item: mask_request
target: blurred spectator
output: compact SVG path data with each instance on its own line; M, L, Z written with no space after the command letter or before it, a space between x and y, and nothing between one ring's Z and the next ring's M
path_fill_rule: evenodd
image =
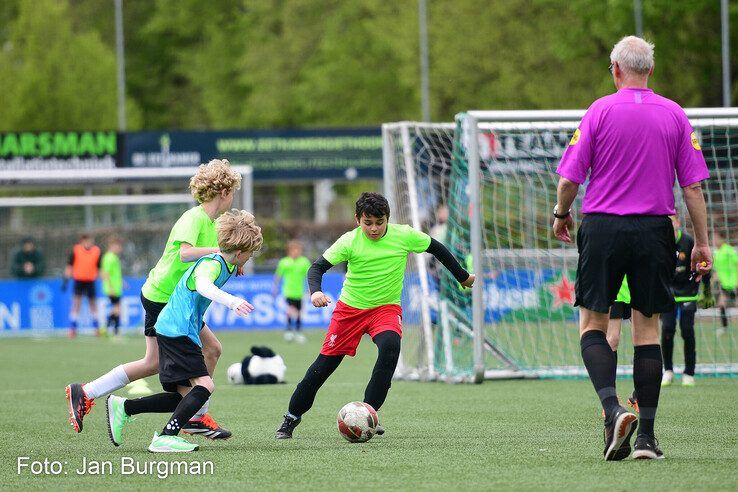
M37 249L33 238L29 236L22 239L20 246L12 253L11 268L11 272L13 276L20 278L34 278L42 276L45 270L45 262L44 257L41 251Z
M93 318L93 326L98 336L100 334L97 316L95 281L97 280L101 263L101 249L95 245L94 240L89 234L83 234L78 242L73 248L64 274L65 281L62 288L66 290L66 283L70 278L74 280L72 305L70 316L70 324L69 337L76 337L78 318L83 296L87 298L90 311Z
M434 239L442 243L446 242L447 228L447 224L449 217L449 210L447 205L442 204L437 207L435 215L436 223L430 228L429 235Z
M100 274L103 280L103 288L104 292L109 298L111 306L111 310L107 320L107 329L112 329L115 335L119 335L120 317L120 300L122 295L123 285L122 270L120 260L120 255L123 249L123 239L117 236L113 236L108 239L108 248L101 261Z

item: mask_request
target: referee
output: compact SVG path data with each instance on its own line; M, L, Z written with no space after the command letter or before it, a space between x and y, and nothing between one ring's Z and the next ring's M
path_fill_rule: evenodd
M589 178L581 210L584 217L577 232L578 262L576 284L576 305L580 306L580 341L583 361L605 412L605 460L622 460L631 454L630 440L638 418L618 403L615 387L616 362L606 338L609 310L626 274L630 286L634 348L633 375L640 411L640 418L633 456L642 459L664 458L653 433L662 375L662 356L659 344L659 313L673 312L675 303L670 285L675 271L675 243L674 232L669 216L675 213L673 186L677 177L694 229L695 245L691 253L690 268L700 276L711 270L712 259L707 237L706 210L700 182L710 177L698 140L684 112L678 104L655 93L646 86L654 68L653 45L638 37L627 36L615 45L610 56L610 69L617 92L596 100L586 112L557 168L559 176L553 233L560 240L570 242L574 222L569 210L581 185Z

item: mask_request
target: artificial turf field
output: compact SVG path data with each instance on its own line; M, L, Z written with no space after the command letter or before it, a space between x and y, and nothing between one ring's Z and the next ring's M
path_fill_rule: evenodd
M347 359L319 393L314 406L289 441L275 441L274 434L296 383L319 350L323 332L311 331L306 345L287 344L277 332L219 333L225 349L215 378L217 387L210 409L212 416L235 433L229 441L218 442L187 436L201 444L200 452L181 455L154 455L146 451L152 435L166 423L167 415L142 415L124 429L125 444L116 449L107 438L103 398L86 418L83 433L76 435L68 424L64 386L71 382L88 380L119 363L142 356L144 340L135 335L116 340L90 338L0 339L0 369L4 377L0 413L0 490L47 489L130 490L134 489L293 490L409 490L738 490L738 379L699 379L696 388L676 386L663 389L656 428L666 460L603 462L600 412L590 381L496 381L477 385L395 382L380 416L388 432L364 444L351 444L340 438L335 426L335 413L346 402L362 399L377 349L365 337L356 359ZM240 361L252 344L269 345L285 357L288 384L269 386L231 386L226 383L225 370L230 363ZM129 457L138 462L169 460L212 461L214 474L205 476L171 475L161 480L155 475L120 475L120 457ZM34 476L26 469L17 475L18 456L66 462L67 475ZM112 461L113 475L75 475L83 459ZM619 381L619 394L626 395L633 387L628 379ZM158 391L157 380L150 377L151 387Z

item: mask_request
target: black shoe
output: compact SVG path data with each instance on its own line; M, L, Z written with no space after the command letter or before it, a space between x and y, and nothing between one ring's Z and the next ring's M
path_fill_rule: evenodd
M221 427L210 415L206 413L200 419L192 419L185 424L182 428L182 432L192 435L199 435L212 440L224 440L230 438L232 435L231 431Z
M375 429L376 434L378 435L382 435L386 432L385 431L384 427L380 424L378 424Z
M276 439L288 439L292 438L292 434L294 430L301 421L301 418L294 418L288 415L284 415L284 420L279 428L276 433Z
M617 461L625 459L630 455L631 449L629 441L636 428L637 416L627 410L623 406L618 406L606 421L604 431L604 440L605 444L604 455L606 461Z
M65 392L69 407L69 419L70 423L76 432L79 433L83 430L83 417L90 412L94 403L93 399L89 399L83 389L83 384L74 383L69 385L65 388Z
M658 446L658 442L654 437L643 434L639 434L636 439L634 446L634 450L633 457L636 459L664 459L663 453Z

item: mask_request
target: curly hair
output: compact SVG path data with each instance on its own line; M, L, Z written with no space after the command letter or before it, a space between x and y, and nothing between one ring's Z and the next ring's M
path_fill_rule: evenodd
M221 251L227 253L235 251L244 251L255 252L261 249L263 239L260 227L256 224L254 215L244 210L233 209L224 213L218 218L216 227L219 247Z
M361 218L362 215L371 216L378 218L385 216L390 217L390 208L387 199L382 195L378 193L368 192L363 192L360 196L356 203L355 213L357 218Z
M208 202L212 200L223 191L231 191L239 189L241 185L241 175L231 169L229 161L225 159L214 159L206 164L200 165L197 172L190 180L190 189L193 197L200 203Z

